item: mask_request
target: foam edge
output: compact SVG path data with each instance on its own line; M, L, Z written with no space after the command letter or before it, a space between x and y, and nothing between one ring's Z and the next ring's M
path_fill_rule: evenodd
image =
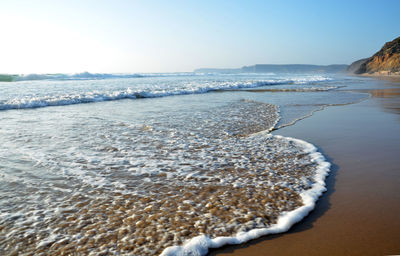
M318 164L315 176L314 175L315 182L309 189L300 193L304 205L292 211L282 213L278 219L277 223L268 228L255 229L245 232L241 232L232 237L221 237L211 238L205 235L195 237L187 241L181 246L172 246L165 249L161 254L161 256L183 256L187 255L194 256L202 256L207 254L209 248L218 248L227 245L241 244L254 239L267 235L281 233L288 231L293 225L301 220L313 210L318 199L326 190L325 178L329 174L331 165L322 154L318 152L315 146L305 141L289 137L285 137L278 135L269 135L277 138L284 139L303 146L305 153L310 154L312 161Z

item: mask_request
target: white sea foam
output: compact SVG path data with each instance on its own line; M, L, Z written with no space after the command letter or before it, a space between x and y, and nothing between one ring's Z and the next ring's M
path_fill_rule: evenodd
M75 73L67 74L69 73L61 74L63 73L57 74L43 74L37 73L18 75L13 75L13 81L22 81L45 80L99 80L121 78L133 78L156 77L171 77L175 76L182 77L194 76L213 75L222 75L217 73L205 73L185 72L163 73L97 73L83 72L81 73ZM267 75L266 73L261 75Z
M240 232L232 237L221 237L211 238L205 235L195 237L186 242L181 246L174 246L166 248L161 255L166 256L206 255L209 248L218 248L230 244L240 244L259 237L271 234L282 233L288 231L292 225L298 222L308 215L310 211L314 209L317 199L326 191L325 182L325 178L328 174L330 170L330 163L326 161L324 157L321 153L317 152L317 148L313 145L307 142L297 139L275 135L275 137L295 143L304 147L305 152L311 155L313 161L318 164L318 166L314 178L315 182L312 184L311 188L300 193L304 205L292 211L282 213L278 219L277 223L267 228L253 229L246 232Z
M143 77L146 75L134 74L119 74L101 73L97 73L81 72L83 73L67 74L38 74L32 73L34 74L18 75L14 76L14 80L12 81L21 81L44 80L81 80L96 79L94 80L102 79L125 78L136 78Z
M16 247L38 254L46 250L56 254L69 246L68 253L78 249L82 252L145 255L155 255L163 252L168 255L205 254L209 248L232 243L240 243L268 233L283 232L309 212L324 188L323 177L319 177L324 160L312 145L293 139L267 135L279 119L278 106L244 99L240 97L205 107L191 108L192 102L184 109L163 109L175 103L174 97L156 101L128 101L112 104L100 104L93 108L89 105L57 111L35 111L35 115L27 111L11 111L3 113L5 117L0 133L3 142L0 157L8 160L1 164L8 170L0 178L0 189L5 199L0 201L0 236L4 234L0 249L11 254ZM16 95L14 104L37 104L31 98L44 104L77 103L143 97L159 97L177 94L199 93L227 88L247 88L282 82L286 89L291 81L305 82L305 88L320 86L310 81L316 77L256 80L250 79L228 81L194 80L185 77L180 80L159 79L129 87L127 83L120 86L122 80L61 82L55 85L50 81L14 83L18 90L26 92L26 97L18 97L11 86L8 95ZM137 114L138 108L162 102L148 112ZM226 95L231 97L237 92L210 95L210 99ZM118 247L110 236L118 234ZM322 179L321 187L315 186ZM32 244L26 244L28 236ZM209 235L197 237L200 233ZM28 94L37 90L38 94Z
M84 90L80 89L82 81L72 81L71 84L65 84L63 90L58 89L53 91L51 87L46 88L46 90L40 93L42 87L39 83L37 88L32 89L33 93L26 95L20 95L13 92L17 89L10 87L9 97L6 96L0 97L0 110L18 109L37 108L51 106L59 106L88 103L126 99L151 98L191 94L201 94L219 90L254 88L265 86L294 84L303 85L317 82L330 81L331 78L323 76L302 76L298 77L236 81L225 80L219 81L208 81L196 80L170 84L167 80L164 84L157 80L146 84L141 84L135 80L134 86L116 86L118 87L110 91L110 87L107 82L100 89L92 90L100 86L97 84L84 84ZM331 86L316 87L299 89L301 91L309 91L329 90L335 88ZM122 83L127 79L120 79L110 84ZM147 74L150 78L152 74Z
M274 73L243 73L231 74L215 73L211 72L207 73L201 72L184 72L162 73L98 73L82 72L80 73L70 73L48 74L43 74L37 73L17 75L12 75L14 81L23 81L46 80L99 80L121 78L135 78L158 77L179 77L202 76L249 76L247 75L256 76L270 76L277 75ZM317 77L315 81L319 81Z

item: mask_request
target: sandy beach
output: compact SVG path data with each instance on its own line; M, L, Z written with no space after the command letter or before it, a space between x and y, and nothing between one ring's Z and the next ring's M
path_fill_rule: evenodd
M234 246L228 246L211 251L209 255L391 255L400 253L400 189L399 185L400 179L400 80L392 77L381 79L374 78L371 88L361 88L357 91L369 91L372 97L357 104L331 107L316 113L311 117L300 121L294 125L278 130L275 134L294 137L314 143L333 165L331 173L327 180L327 192L320 198L314 211L302 221L291 228L288 233L264 237L245 244Z

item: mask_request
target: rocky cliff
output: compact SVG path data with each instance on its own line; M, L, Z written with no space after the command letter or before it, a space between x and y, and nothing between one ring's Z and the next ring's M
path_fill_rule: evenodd
M359 70L361 65L366 62L369 58L365 58L354 62L349 66L348 65L347 71L351 73L355 73Z
M348 71L352 72L356 74L366 74L389 75L400 75L400 36L392 41L385 43L381 50L376 53L370 58L360 60L353 63L349 66Z

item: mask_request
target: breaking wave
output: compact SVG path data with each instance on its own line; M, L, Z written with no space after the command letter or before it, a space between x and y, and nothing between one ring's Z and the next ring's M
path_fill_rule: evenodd
M113 83L106 81L100 85L95 82L92 84L82 86L83 81L76 81L64 82L62 90L51 90L51 88L46 88L47 90L37 93L36 86L34 93L22 95L11 95L0 100L0 110L37 108L51 106L60 106L126 99L153 98L178 95L197 94L201 94L214 91L229 90L246 89L277 85L307 85L332 80L331 78L320 76L307 76L303 77L261 80L257 81L252 80L238 81L196 81L183 82L179 84L175 83L170 83L166 80L142 84L128 79L113 80ZM105 78L122 78L114 74L98 74L83 73L70 76L72 77L86 79L90 77ZM295 89L299 91L319 91L330 90L338 87L330 86L314 86L310 88ZM120 75L126 78L142 77L142 75L133 74L131 75ZM172 73L169 75L184 76L184 73ZM166 74L146 74L149 78L153 75L161 76ZM60 78L66 75L53 75ZM280 89L278 90L285 91L290 89ZM15 89L10 87L10 91ZM113 86L118 83L117 87ZM43 75L48 77L51 75ZM26 86L25 84L20 86Z

